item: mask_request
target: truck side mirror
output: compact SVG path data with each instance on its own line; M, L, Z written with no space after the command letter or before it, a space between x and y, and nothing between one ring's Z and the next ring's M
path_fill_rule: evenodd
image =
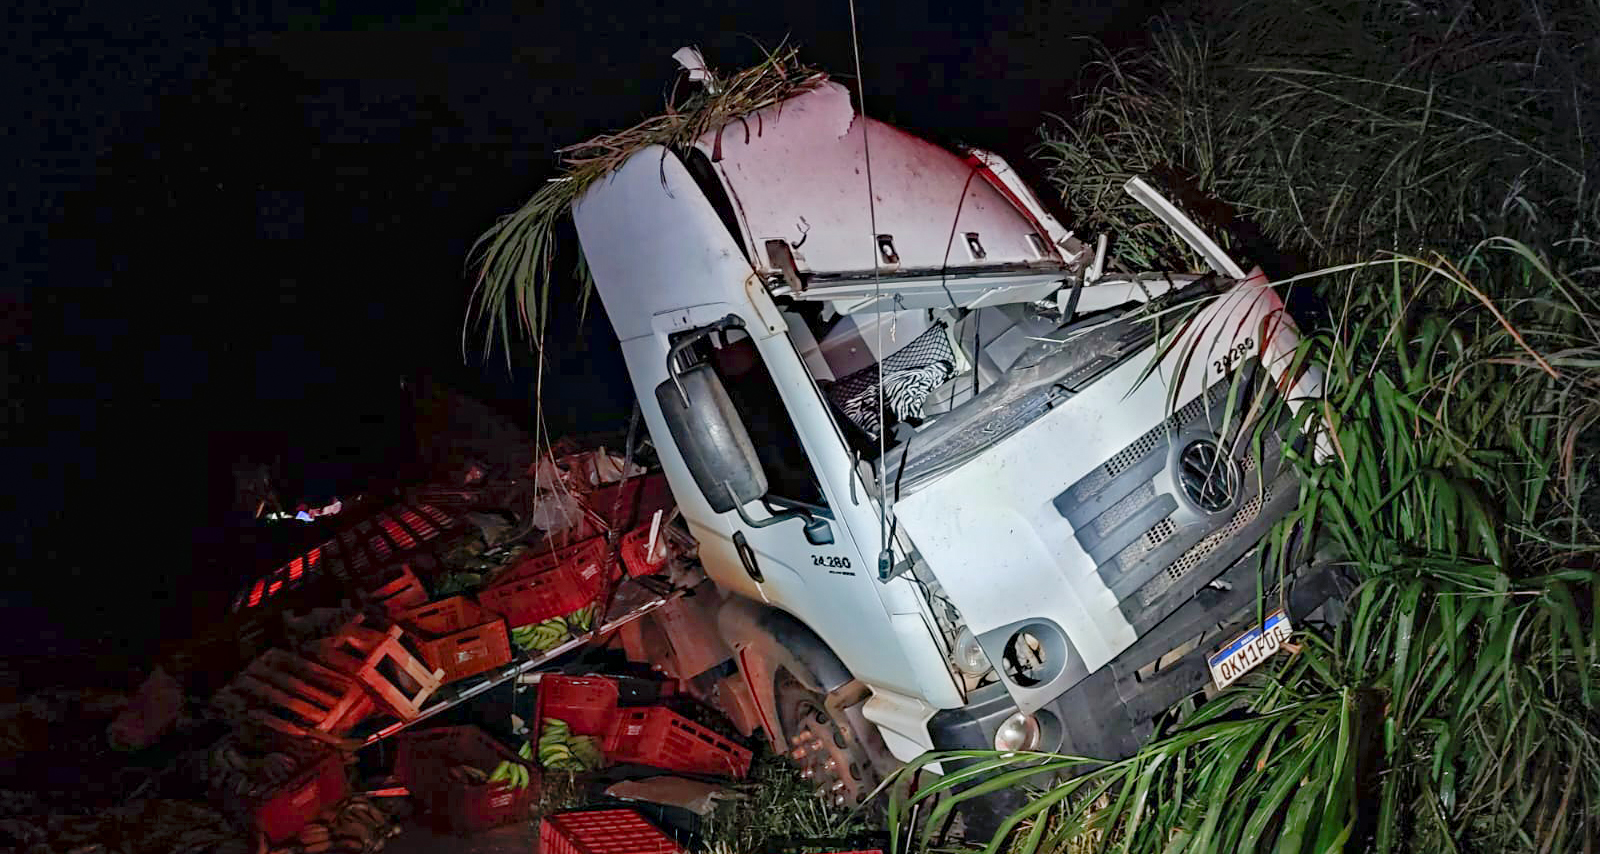
M680 371L656 387L655 393L673 440L695 480L713 510L718 513L737 509L768 494L768 481L749 435L720 378L709 366L702 364Z

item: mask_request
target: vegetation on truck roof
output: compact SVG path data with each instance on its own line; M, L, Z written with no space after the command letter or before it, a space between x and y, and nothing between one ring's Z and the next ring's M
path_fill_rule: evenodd
M823 73L799 62L797 48L781 45L760 63L723 79L712 73L702 86L683 87L682 79L671 89L663 112L622 131L602 135L560 150L561 173L543 184L518 210L500 219L474 243L468 262L478 270L463 332L477 326L483 336L483 357L487 359L497 341L505 350L508 361L515 331L541 342L548 314L551 276L556 253L555 225L592 184L614 171L635 154L654 145L681 152L705 134L749 114L777 104L827 79ZM586 304L592 288L580 256L578 275L583 281L580 299Z

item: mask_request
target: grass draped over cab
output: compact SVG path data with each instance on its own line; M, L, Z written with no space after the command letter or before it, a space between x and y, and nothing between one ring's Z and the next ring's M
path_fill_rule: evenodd
M1325 402L1302 410L1308 429L1325 429L1328 458L1295 457L1305 474L1298 509L1269 535L1262 571L1269 584L1315 545L1333 551L1360 582L1340 626L1297 626L1294 653L1280 655L1224 693L1180 707L1141 752L1124 760L981 752L953 755L968 764L914 796L893 787L889 818L896 845L925 846L950 809L985 792L1059 775L1018 813L988 851L1332 852L1594 851L1600 834L1600 489L1600 329L1595 78L1600 10L1596 5L1304 2L1228 4L1184 25L1161 21L1146 52L1111 59L1073 118L1050 127L1044 147L1077 226L1110 232L1129 267L1185 263L1187 251L1120 193L1128 176L1153 173L1188 187L1175 193L1201 220L1248 219L1267 237L1329 267L1282 284L1314 288L1331 317L1323 328L1306 330L1298 358L1326 365Z
M561 174L547 181L516 211L500 219L475 242L467 262L478 271L463 330L464 334L476 324L483 336L483 357L487 359L496 341L504 348L509 361L514 330L540 341L548 314L552 270L557 248L556 225L590 186L619 168L628 158L653 145L677 152L687 151L700 137L752 113L777 104L823 81L824 74L799 62L797 47L780 46L760 63L724 79L714 78L711 86L696 86L682 99L676 85L669 95L664 112L619 132L605 134L560 150ZM580 258L577 276L582 280L581 300L586 304L593 285Z

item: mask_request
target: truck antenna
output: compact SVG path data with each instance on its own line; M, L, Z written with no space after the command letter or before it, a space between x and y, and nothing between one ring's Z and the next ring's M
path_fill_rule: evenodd
M864 89L855 0L848 0L858 104L862 118L862 138L870 223L873 265L875 329L878 359L877 390L877 425L879 456L876 468L879 500L879 520L880 548L878 562L879 578L887 578L893 562L892 552L888 538L889 495L886 488L884 467L887 452L883 369L882 364L883 336L881 286L874 192L869 139L869 124L865 121L866 115Z

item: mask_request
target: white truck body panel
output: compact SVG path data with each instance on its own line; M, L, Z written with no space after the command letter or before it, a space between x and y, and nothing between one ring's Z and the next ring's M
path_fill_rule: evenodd
M1276 293L1259 277L1233 286L1208 306L1187 334L1198 351L1173 350L1155 374L1139 382L1155 349L1125 358L1022 427L923 479L884 508L859 472L841 425L818 383L874 363L896 350L898 318L905 317L904 339L933 322L921 309L959 312L980 306L1045 300L1073 281L1079 313L1149 300L1173 282L1080 279L1083 248L1048 214L1004 162L980 153L966 160L887 125L854 114L845 88L826 82L774 108L746 117L702 138L686 162L661 148L644 149L586 192L574 207L574 219L602 301L619 338L647 427L709 577L725 591L788 612L812 631L873 694L861 712L883 731L885 744L903 761L932 746L929 719L968 703L946 649L951 629L913 572L880 581L877 566L891 519L898 527L894 561L922 563L997 665L1019 620L1046 621L1065 635L1076 672L1031 689L1000 679L1020 710L1038 710L1134 643L1139 635L1094 561L1060 504L1065 490L1184 406L1205 396L1247 356L1258 361L1291 399L1316 394L1315 376L1284 377L1298 337ZM657 398L675 336L732 317L776 389L775 412L741 413L790 419L815 478L833 542L810 544L797 518L764 526L713 510L672 435ZM815 335L787 306L823 301L850 318ZM1140 487L1176 492L1168 465ZM990 436L984 423L944 422L962 435ZM739 510L765 518L771 508L752 500ZM865 169L870 144L874 191L869 204ZM1212 262L1231 271L1232 262L1218 248ZM1221 532L1221 509L1203 522Z

